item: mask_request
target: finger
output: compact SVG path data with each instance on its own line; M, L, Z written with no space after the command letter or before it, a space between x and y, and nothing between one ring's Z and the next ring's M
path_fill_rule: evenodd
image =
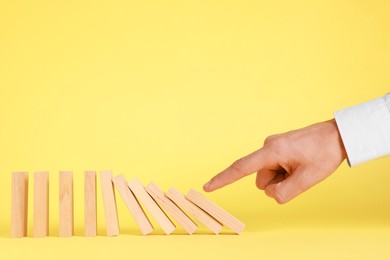
M263 167L266 162L267 158L267 154L264 147L236 161L229 167L214 177L207 183L203 186L204 190L209 192L218 189L234 182L240 179L257 171Z
M269 160L266 168L262 168L257 172L256 185L259 189L264 190L266 186L270 183L275 183L276 179L278 183L280 181L281 181L285 179L286 170L280 166L274 155L272 162L271 160ZM282 179L276 177L281 176L282 176Z
M273 196L267 192L269 192L269 189L267 189L267 186L278 183L284 181L286 177L285 173L278 172L280 173L277 173L275 177L270 181L266 185L264 189L266 195L269 197L273 198Z
M279 172L267 185L269 185L277 183L284 181L286 177L285 178L286 174L283 172Z
M275 199L279 204L283 204L289 201L305 191L315 184L317 183L309 176L313 174L303 169L297 169L294 173L282 181L270 184L265 187L265 191L267 195Z
M272 181L277 175L277 171L269 169L263 168L258 171L256 178L256 185L258 189L262 190L266 189L265 188L271 180Z

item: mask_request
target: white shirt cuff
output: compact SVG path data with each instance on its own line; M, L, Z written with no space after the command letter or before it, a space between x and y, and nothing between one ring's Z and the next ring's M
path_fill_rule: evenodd
M365 162L374 159L388 155L390 155L390 95L375 99L374 100L341 110L334 113L335 119L346 150L349 165L354 166Z

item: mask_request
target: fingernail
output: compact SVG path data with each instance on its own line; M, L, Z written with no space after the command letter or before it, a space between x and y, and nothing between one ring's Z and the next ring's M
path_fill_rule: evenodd
M211 182L210 181L206 183L203 187L204 189L208 189L211 185Z

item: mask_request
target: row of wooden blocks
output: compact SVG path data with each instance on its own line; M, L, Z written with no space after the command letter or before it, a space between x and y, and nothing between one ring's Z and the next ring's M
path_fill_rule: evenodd
M168 215L184 228L188 235L194 233L198 226L190 216L200 222L214 233L218 234L224 225L231 229L238 234L242 232L245 226L242 222L192 188L186 195L174 188L170 188L165 194L153 181L145 187L138 179L132 179L129 183L123 175L113 176L111 171L100 171L100 179L107 236L115 236L120 234L114 186L116 188L141 231L145 236L155 230L144 210L145 208L168 236L177 228ZM11 226L11 237L23 237L27 235L28 195L28 172L15 172L12 177ZM34 172L33 237L44 237L49 235L49 172ZM73 236L74 230L73 197L73 171L60 171L59 176L59 237L66 237ZM97 236L97 230L96 171L84 171L85 236Z

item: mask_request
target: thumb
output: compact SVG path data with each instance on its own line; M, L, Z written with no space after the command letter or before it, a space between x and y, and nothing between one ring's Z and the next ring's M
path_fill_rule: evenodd
M267 154L264 147L236 161L229 167L214 177L207 183L203 187L205 191L209 192L218 189L236 181L246 176L258 171L260 169L265 165L267 158Z
M318 182L313 179L313 173L307 170L303 169L298 169L288 177L280 182L268 184L265 188L265 193L270 197L274 198L279 204L283 204L291 200L311 187Z

